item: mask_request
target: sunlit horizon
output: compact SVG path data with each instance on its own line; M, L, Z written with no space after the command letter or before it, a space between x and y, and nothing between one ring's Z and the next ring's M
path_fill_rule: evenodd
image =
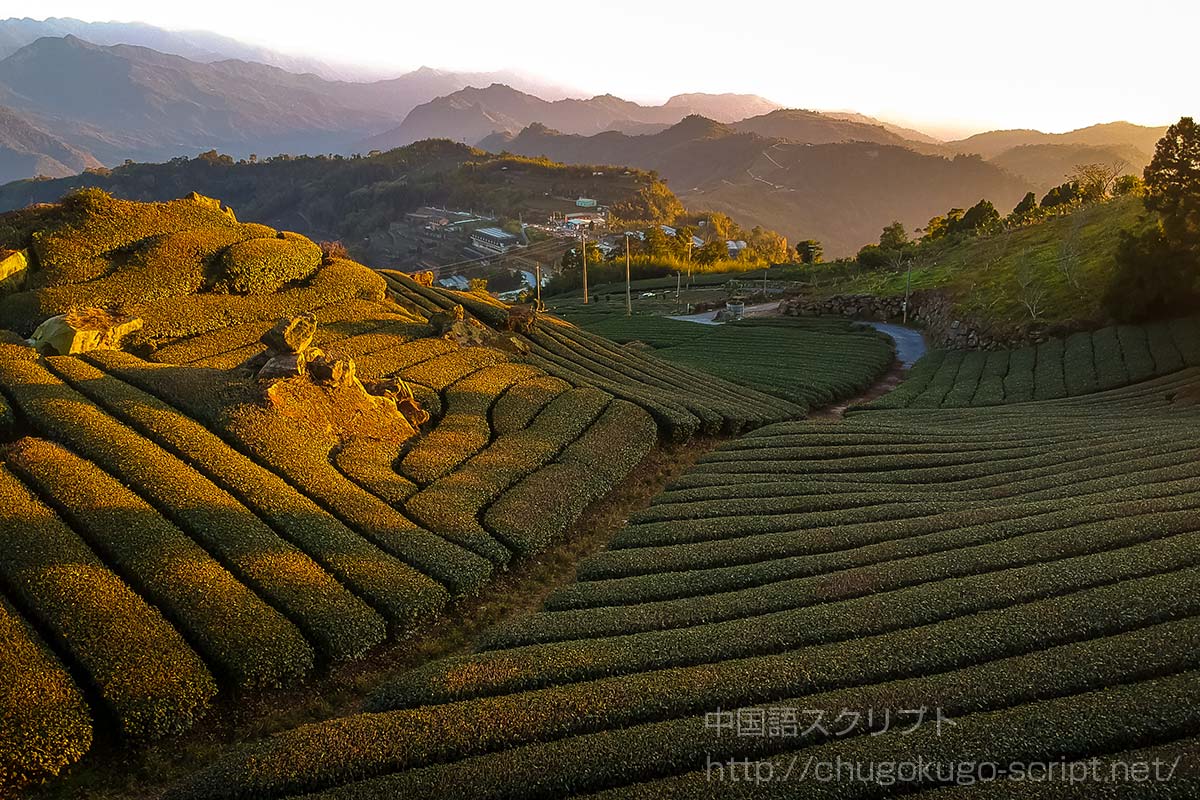
M35 18L72 17L88 21L137 21L177 31L204 30L289 54L370 70L382 77L394 77L422 66L451 71L512 71L564 89L579 97L608 94L655 105L678 93L754 93L786 107L859 112L949 139L987 130L1031 128L1054 134L1113 120L1163 126L1197 110L1189 37L1200 25L1200 8L1155 0L1134 5L1115 2L1046 4L1022 0L981 11L941 0L912 4L797 5L783 11L762 0L731 5L701 2L680 10L616 0L594 15L584 7L538 1L500 6L476 2L457 3L452 11L424 5L375 9L360 0L344 0L332 15L328 4L297 2L285 14L268 4L220 0L194 5L149 3L144 0L106 1L101 20L93 4L82 0L43 0L36 3L13 3L7 14ZM1154 30L1153 58L1137 44L1138 34Z

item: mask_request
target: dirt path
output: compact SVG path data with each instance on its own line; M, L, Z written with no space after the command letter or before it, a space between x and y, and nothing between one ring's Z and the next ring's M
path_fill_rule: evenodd
M808 415L808 419L827 420L833 420L842 419L850 406L871 401L886 394L896 388L903 380L907 373L907 368L898 358L893 364L891 368L884 376L865 392L857 396L823 408L810 411Z

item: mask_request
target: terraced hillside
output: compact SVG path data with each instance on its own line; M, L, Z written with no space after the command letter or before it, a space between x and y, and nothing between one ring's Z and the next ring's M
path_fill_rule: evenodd
M1123 325L1076 333L1065 339L1054 339L1018 350L974 351L934 351L916 363L907 381L896 390L868 405L872 408L946 408L977 407L1074 397L1130 385L1200 364L1200 318L1184 318L1141 326Z
M578 581L551 596L543 610L493 628L473 654L431 662L378 689L369 713L299 728L228 757L173 789L169 798L521 798L880 797L923 792L920 797L1196 797L1200 790L1200 495L1200 359L1170 374L1076 397L954 409L864 410L836 423L789 422L763 427L712 452L633 519L607 549L581 563ZM806 763L886 764L919 758L970 777L976 762L1093 762L1102 782L1132 760L1184 759L1170 782L1110 785L1053 781L955 786L948 772L892 776L892 781L803 779Z
M608 316L596 318L585 316L578 323L585 329L621 343L640 342L654 347L654 356L784 398L807 408L827 407L838 398L855 396L867 390L887 371L894 361L894 347L890 338L867 326L836 318L760 317L722 325L705 325L653 316Z
M0 407L0 720L0 788L42 779L81 759L96 742L134 744L187 730L231 696L265 687L294 686L338 662L361 658L382 643L420 634L455 601L485 592L493 575L560 539L587 507L608 495L664 437L680 441L698 433L736 432L803 416L802 405L627 348L559 321L542 318L522 334L510 331L509 309L488 297L423 287L402 274L376 273L296 235L240 222L216 201L199 197L159 204L129 203L89 190L60 203L0 217L0 248L26 251L30 264L19 291L0 297ZM402 379L431 418L413 438L393 438L332 407L305 415L283 413L255 375L269 347L262 340L281 317L311 311L319 324L312 344L332 359L352 359L359 379ZM64 355L35 352L22 341L45 317L94 304L144 321L126 348ZM428 318L458 305L478 342L437 335Z

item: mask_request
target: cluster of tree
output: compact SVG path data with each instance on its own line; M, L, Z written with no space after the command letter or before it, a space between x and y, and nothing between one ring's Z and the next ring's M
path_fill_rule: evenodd
M0 209L20 208L34 202L53 202L76 187L97 186L119 197L147 201L173 199L193 191L219 198L237 211L239 218L299 231L315 239L341 239L358 257L371 262L380 260L381 254L368 251L368 240L386 241L390 226L420 206L431 205L478 210L509 218L544 212L546 195L565 197L593 196L623 219L649 222L670 222L684 210L667 186L650 173L637 170L603 173L589 165L565 165L539 158L493 155L446 140L431 140L364 157L290 156L237 160L215 151L158 164L128 163L115 169L48 181L23 181L5 185L0 192Z
M1195 313L1200 306L1200 126L1189 116L1169 128L1157 145L1153 159L1144 172L1144 206L1154 222L1139 234L1123 231L1116 255L1117 271L1104 299L1107 312L1118 321L1137 321Z
M859 265L866 268L896 267L915 255L924 245L945 240L954 240L969 236L984 236L1035 223L1055 215L1072 212L1081 206L1097 203L1113 197L1144 194L1146 187L1142 178L1124 173L1125 163L1077 165L1071 179L1051 189L1039 200L1034 192L1028 192L1008 215L1002 215L991 201L983 199L969 208L954 208L929 220L924 229L918 229L919 238L910 239L902 222L895 221L883 229L878 242L866 245L860 249L855 258ZM815 240L803 240L796 245L799 262L806 264L821 263L822 244Z

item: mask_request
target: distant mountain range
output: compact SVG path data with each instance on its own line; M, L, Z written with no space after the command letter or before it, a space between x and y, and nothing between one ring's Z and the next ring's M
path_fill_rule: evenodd
M878 125L830 118L812 111L779 111L727 125L694 114L660 133L632 136L613 131L587 136L560 133L543 125L531 125L515 136L497 133L481 142L484 149L548 158L566 163L628 165L659 172L688 207L725 211L746 226L757 225L783 232L789 239L818 238L831 256L846 255L877 237L882 227L897 219L912 229L954 206L966 207L986 197L1001 207L1012 207L1031 186L1028 182L977 156L946 157L916 151L928 143L911 143Z
M0 183L11 181L35 175L43 175L47 177L63 177L76 174L88 168L101 166L99 162L87 152L77 149L51 134L38 128L10 109L0 107Z
M206 31L172 31L143 23L107 22L87 22L72 18L48 18L44 20L25 18L0 19L0 58L4 58L40 38L51 37L59 38L72 35L98 45L126 44L144 47L205 63L231 59L257 62L297 73L311 73L330 80L351 80L363 77L353 68L338 68L317 59L288 55Z
M1165 130L1116 122L1056 135L1028 130L993 131L950 142L850 111L824 112L784 108L755 94L679 94L661 105L641 105L609 94L585 99L565 97L562 90L501 73L456 73L424 68L394 78L370 81L339 80L340 70L312 59L292 57L205 32L175 32L140 24L12 19L0 21L0 182L36 176L59 177L124 161L161 162L214 149L234 157L385 151L430 137L571 163L629 166L657 170L688 204L730 212L744 224L761 224L796 238L822 238L830 255L850 253L895 218L913 227L952 206L972 204L985 196L1002 207L1029 190L1041 192L1063 181L1079 163L1105 162L1140 172Z
M620 130L636 133L650 133L676 123L688 115L699 114L724 122L732 122L778 109L778 105L755 95L719 94L691 94L674 96L661 106L643 106L608 94L587 99L567 99L549 101L502 84L493 84L484 88L466 88L420 105L413 109L399 126L362 143L361 150L386 150L431 138L447 138L473 145L496 133L516 133L533 123L540 123L566 133L592 134L610 130Z

